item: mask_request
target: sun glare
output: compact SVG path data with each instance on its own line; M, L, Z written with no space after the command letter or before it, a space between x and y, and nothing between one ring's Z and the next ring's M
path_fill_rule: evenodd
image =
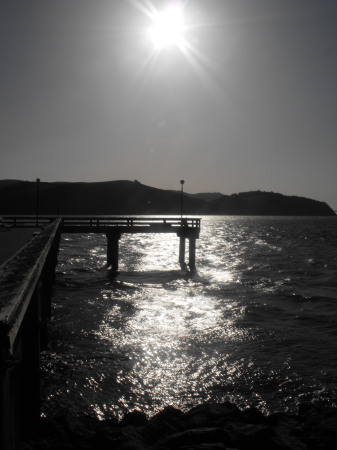
M194 13L189 0L165 0L167 6L162 9L157 9L159 3L152 0L129 0L146 18L146 22L142 28L143 43L147 50L147 54L135 75L135 82L142 78L144 83L151 75L153 69L156 65L160 56L168 50L178 50L178 52L167 52L172 55L177 53L182 55L187 63L202 83L208 89L217 90L216 86L207 70L212 67L212 61L199 49L200 36L197 35L198 30L209 26L202 22L196 22ZM171 57L170 62L174 63L177 59Z
M183 42L183 36L184 26L183 19L182 8L178 6L171 6L160 12L156 12L153 16L153 25L150 31L151 38L156 48L160 49L174 45L180 47Z

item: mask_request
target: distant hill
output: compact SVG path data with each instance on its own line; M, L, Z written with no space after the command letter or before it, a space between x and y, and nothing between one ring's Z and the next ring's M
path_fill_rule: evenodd
M202 199L208 201L215 200L220 198L223 197L223 194L219 193L199 193L195 194L185 194L192 198L197 198Z
M57 182L51 183L39 182L39 213L51 215L93 214L110 215L143 214L180 215L180 209L181 195L180 191L172 191L159 189L144 185L136 181L119 180L115 181L91 183L77 182ZM229 195L217 193L184 194L184 215L290 215L331 216L335 215L334 211L325 203L302 197L290 196L269 192L255 191ZM35 214L36 208L36 182L13 180L0 180L0 215L11 214Z
M326 216L332 216L336 214L326 203L302 197L294 196L286 196L278 193L258 191L253 191L236 194L229 196L223 196L210 202L210 207L215 214L220 214L225 210L226 214L241 215L282 215L287 216L291 215L304 216L319 215Z

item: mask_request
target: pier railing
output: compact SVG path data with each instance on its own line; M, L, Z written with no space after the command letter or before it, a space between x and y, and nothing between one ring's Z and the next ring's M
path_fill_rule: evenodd
M61 224L61 231L70 233L87 232L104 233L112 229L115 229L121 232L128 233L139 233L143 232L147 233L151 232L176 233L183 228L195 232L199 232L201 220L200 218L162 217L154 217L150 216L146 217L128 216L124 217L120 216L65 216L60 218ZM43 227L55 220L55 217L45 216L41 216L37 218L33 216L8 216L2 218L2 224L7 227L20 228L28 228Z
M101 232L103 233L114 230L124 233L139 233L143 232L147 233L152 232L176 233L181 227L199 231L200 227L200 219L194 218L172 218L144 217L63 217L61 222L62 232L77 232L81 229L87 232Z
M33 228L42 227L46 226L58 218L56 217L41 217L37 218L36 216L4 216L0 218L0 226L11 228Z

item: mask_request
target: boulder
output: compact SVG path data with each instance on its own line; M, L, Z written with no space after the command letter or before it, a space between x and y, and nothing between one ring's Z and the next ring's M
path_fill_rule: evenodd
M182 432L172 434L159 442L156 448L161 449L181 449L181 448L194 446L202 444L218 444L224 445L225 433L223 428L205 428L189 429Z

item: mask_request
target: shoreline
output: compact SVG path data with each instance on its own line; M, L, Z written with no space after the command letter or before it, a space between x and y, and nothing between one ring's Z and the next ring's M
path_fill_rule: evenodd
M142 450L168 450L175 449L213 450L218 449L227 450L261 450L265 449L278 450L333 450L337 443L337 408L303 403L295 415L280 413L265 415L254 407L241 410L231 402L222 403L205 403L194 407L186 413L169 405L149 420L144 413L136 410L128 413L119 421L115 419L101 420L87 416L76 417L65 415L48 418L41 418L39 430L34 439L22 442L20 449L25 450L61 449L74 450L103 450L107 449Z

